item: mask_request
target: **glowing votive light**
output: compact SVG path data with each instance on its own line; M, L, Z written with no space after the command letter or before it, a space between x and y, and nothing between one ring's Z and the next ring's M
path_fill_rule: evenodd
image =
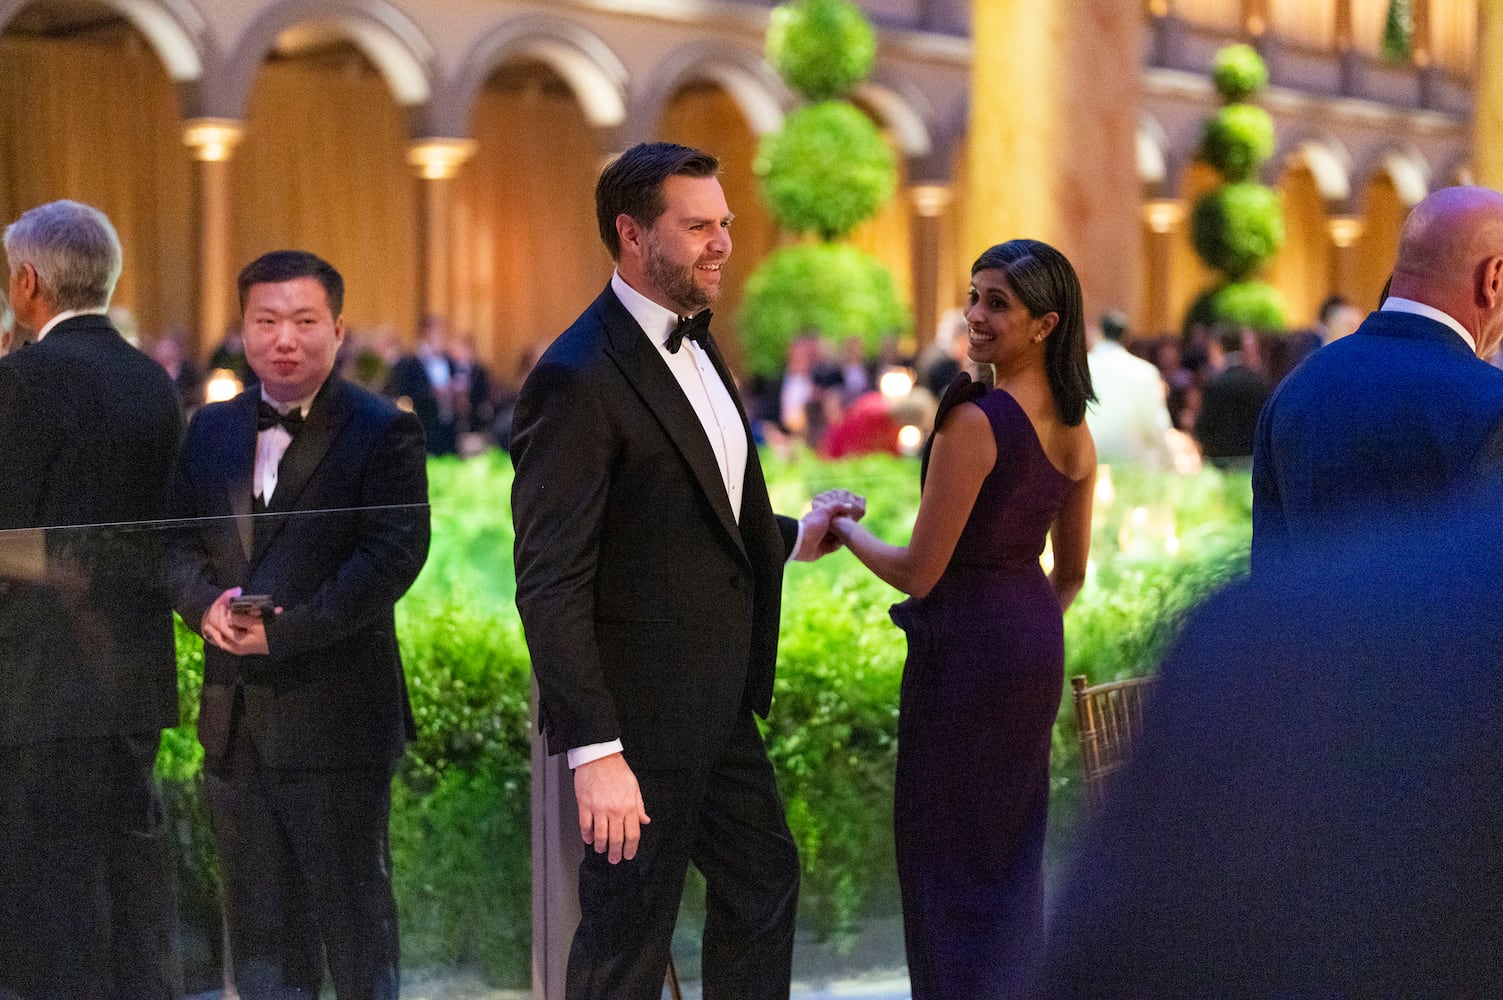
M220 402L230 400L236 396L243 390L243 386L231 370L221 368L214 371L207 382L205 388L205 397L208 402Z
M902 454L911 456L917 454L921 446L923 435L919 427L910 424L902 427L898 434L898 444Z
M889 399L901 398L908 395L914 386L914 375L906 369L893 368L882 374L879 381L879 389L883 396Z

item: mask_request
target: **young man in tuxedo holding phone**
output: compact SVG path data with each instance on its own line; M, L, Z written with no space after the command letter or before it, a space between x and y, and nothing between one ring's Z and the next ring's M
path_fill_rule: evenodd
M342 337L343 278L327 262L301 251L278 251L254 260L238 276L245 346L259 385L226 402L202 407L189 426L173 491L174 514L189 520L172 547L177 610L205 638L205 673L199 723L209 804L221 861L232 962L241 998L318 997L325 955L338 998L395 998L399 952L387 837L392 771L413 728L392 611L425 562L429 538L425 454L417 418L331 373Z

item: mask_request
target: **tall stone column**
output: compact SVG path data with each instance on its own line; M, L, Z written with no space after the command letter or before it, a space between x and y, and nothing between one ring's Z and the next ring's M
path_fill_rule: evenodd
M1472 89L1474 101L1474 129L1472 153L1476 183L1503 191L1503 0L1479 0L1478 9L1477 69Z
M989 245L1014 237L1039 238L1056 246L1069 257L1083 281L1088 319L1111 305L1136 313L1140 294L1141 192L1136 170L1135 138L1139 117L1145 15L1141 4L1113 0L974 0L969 176L970 203L958 207L967 222L966 251L972 258Z
M202 360L207 345L215 343L239 311L232 293L235 266L231 258L232 223L229 169L229 160L244 131L241 122L227 119L203 118L187 121L183 138L199 165L199 324L189 349Z
M420 303L423 314L451 318L453 305L452 218L450 210L453 179L462 165L474 154L478 144L472 139L428 138L415 143L408 149L408 162L418 170L423 188L422 205L422 232L419 244Z

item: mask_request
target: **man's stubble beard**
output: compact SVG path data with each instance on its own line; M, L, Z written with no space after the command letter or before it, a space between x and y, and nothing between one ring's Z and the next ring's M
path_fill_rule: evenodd
M646 244L647 251L644 261L644 270L651 281L665 296L683 308L685 314L693 314L710 305L714 299L708 291L697 284L693 265L683 266L675 265L662 253L656 236L649 234Z

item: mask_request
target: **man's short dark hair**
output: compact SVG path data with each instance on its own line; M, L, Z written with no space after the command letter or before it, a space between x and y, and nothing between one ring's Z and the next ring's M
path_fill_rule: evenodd
M301 278L315 278L324 288L332 316L337 319L342 313L344 290L343 278L332 265L312 253L296 250L280 250L267 253L248 264L239 274L237 284L241 312L244 313L249 291L252 286L265 283L280 283Z
M1118 309L1113 309L1104 313L1100 319L1100 328L1104 338L1114 342L1120 342L1127 332L1129 324L1129 317L1125 311Z
M712 154L676 144L659 142L638 144L628 149L608 165L602 173L596 185L597 221L601 237L614 261L620 258L620 241L615 221L622 214L626 214L640 225L650 226L667 208L662 186L670 176L713 177L719 173L719 162Z

